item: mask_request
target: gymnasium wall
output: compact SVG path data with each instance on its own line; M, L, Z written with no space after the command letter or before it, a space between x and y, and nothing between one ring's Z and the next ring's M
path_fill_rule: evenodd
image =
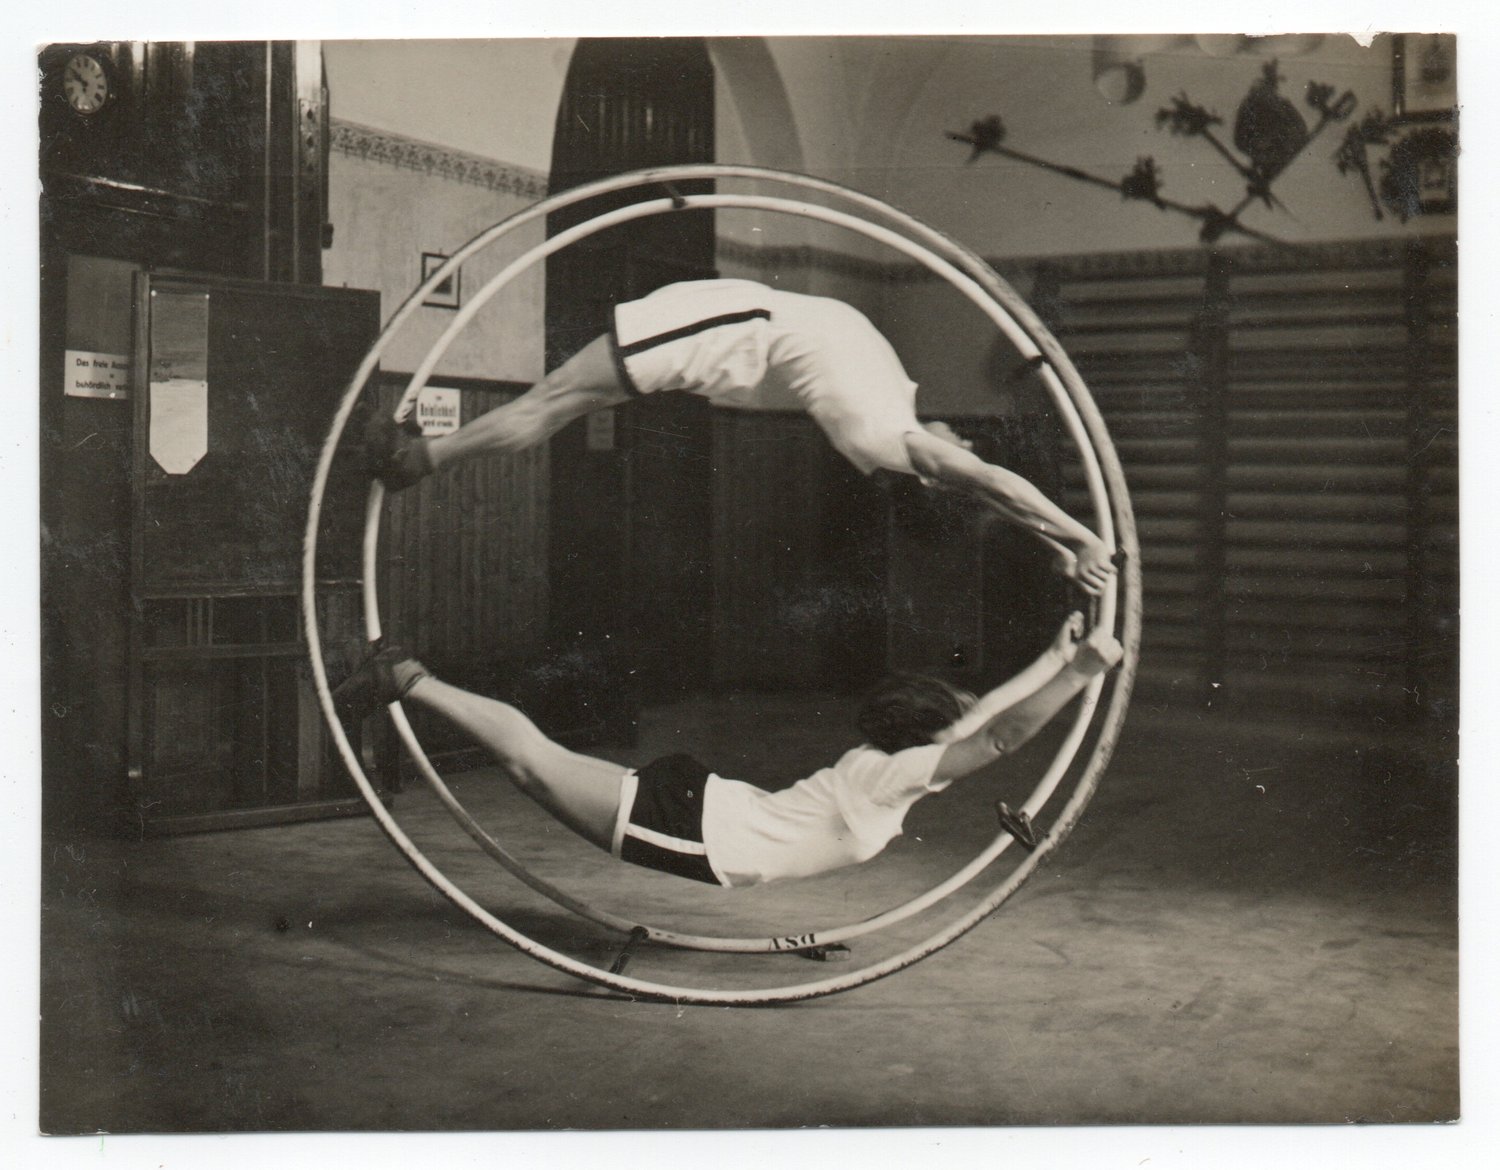
M379 289L387 318L420 282L422 252L449 254L477 233L545 196L554 120L572 41L457 41L329 42L325 44L332 123L329 194L334 238L325 255L325 283ZM459 337L438 368L438 374L530 382L542 374L542 267L514 281ZM384 358L385 370L412 370L451 319L451 310L423 307ZM545 237L541 224L516 233L465 266L461 289L466 300L507 260Z
M1417 717L1445 722L1456 716L1458 627L1456 241L1429 236L1406 244L1366 241L1302 250L1247 248L1061 258L1041 268L1056 332L1086 379L1111 431L1132 489L1146 582L1142 688L1217 709L1281 703L1313 718L1358 710L1390 722ZM1061 499L1078 515L1085 509L1082 477L1072 466Z
M1216 54L1176 42L1146 53L1146 91L1131 105L1111 105L1093 87L1089 38L739 38L709 43L717 72L717 159L808 171L886 198L980 251L1037 307L1076 328L1076 309L1036 282L1048 262L1071 262L1068 272L1154 273L1153 257L1172 255L1168 268L1199 252L1195 222L1035 168L991 157L967 165L967 150L943 134L999 113L1016 148L1117 179L1147 153L1162 167L1169 198L1231 206L1244 183L1203 141L1175 138L1155 124L1156 112L1182 92L1229 122L1270 53ZM445 247L541 194L570 42L405 47L327 46L335 130L331 193L337 234L327 259L329 280L382 288L388 313L415 281L416 254ZM816 639L784 637L787 629L826 629L831 593L821 559L841 525L838 508L866 506L858 485L836 482L805 419L724 415L714 432L717 506L733 512L745 542L717 550L716 681L771 686L820 676L832 660ZM863 309L892 340L921 388L920 408L993 438L1048 407L981 313L945 284L878 245L820 223L769 213L727 212L719 216L717 260L721 273L845 299ZM1453 216L1376 220L1358 177L1339 174L1332 157L1344 130L1334 124L1276 185L1286 210L1251 208L1245 222L1294 243L1343 244L1314 262L1309 276L1338 291L1344 261L1363 272L1367 256L1428 238L1438 246L1456 230ZM1170 532L1220 531L1199 514L1175 518L1173 489L1148 494L1155 580L1171 587L1147 601L1157 663L1167 663L1176 621L1202 631L1201 606L1228 604L1220 591L1206 602L1194 591L1219 575L1193 563L1174 579ZM514 303L457 346L445 368L457 375L528 380L540 372L541 289L529 280L516 287ZM1390 107L1391 46L1385 37L1366 50L1345 38L1327 38L1312 54L1281 57L1282 93L1300 106L1309 79L1355 93L1361 114ZM1408 578L1392 569L1386 607L1357 636L1378 640L1447 612L1449 586L1442 574ZM1118 418L1121 428L1152 426L1154 395L1173 410L1181 405L1183 379L1169 369L1115 397L1137 414ZM1344 324L1321 321L1301 332L1291 318L1273 342L1293 366L1301 345L1355 343ZM1190 432L1178 479L1200 487L1216 460L1191 409L1170 425ZM1197 644L1182 649L1179 676L1191 690L1222 674L1223 655ZM506 75L504 110L474 104L460 78L475 71ZM447 314L425 308L413 342L393 352L386 368L409 369ZM952 617L976 604L960 590L920 619L960 636ZM826 507L811 509L778 495L782 484L816 482ZM1320 388L1311 383L1268 427L1316 410ZM1161 328L1190 330L1201 306L1184 302ZM1294 545L1315 534L1290 519L1272 543ZM1377 536L1405 549L1424 537L1409 525ZM1152 341L1132 323L1123 329L1122 353ZM1262 602L1253 589L1228 599L1241 608ZM1342 419L1317 424L1360 426L1357 403ZM1359 679L1344 688L1355 702L1371 692ZM1300 474L1291 455L1271 479ZM982 643L990 634L972 625L964 636Z
M334 238L325 255L325 282L380 290L387 320L421 282L422 253L449 254L480 232L545 197L555 116L572 42L501 41L328 42L325 46L332 118L329 193ZM549 461L546 449L475 466L386 501L381 589L388 628L430 657L445 677L486 690L492 673L533 653L546 631ZM434 371L431 383L459 389L464 421L520 391L544 373L544 267L540 264L507 285L457 337ZM453 308L420 306L383 355L381 403L388 408L453 317ZM465 304L501 266L546 237L540 221L511 234L464 265L459 291ZM446 743L440 728L425 728L439 749Z
M335 228L333 246L324 253L325 284L380 290L383 316L388 319L422 281L422 254L448 255L482 230L545 195L545 178L538 173L364 125L337 120L333 123L330 168L330 216ZM538 266L509 284L456 339L436 369L438 374L531 382L542 373L542 269ZM412 371L453 319L453 309L423 306L396 336L383 358L384 369ZM545 238L542 223L528 226L464 265L459 288L466 302L508 260Z
M1008 145L1112 179L1121 178L1143 154L1157 160L1167 198L1231 206L1244 183L1204 141L1175 137L1155 124L1157 111L1183 93L1224 119L1220 138L1231 139L1235 109L1274 53L1283 79L1279 91L1310 117L1302 96L1307 81L1322 81L1358 99L1357 117L1391 105L1391 39L1380 36L1368 49L1341 35L1326 37L1310 52L1290 55L1286 43L1220 56L1189 38L1161 38L1144 52L1145 90L1133 104L1111 104L1093 86L1094 44L1090 37L823 37L710 39L718 86L716 137L719 161L800 169L887 198L994 260L1193 247L1195 222L995 155L967 164L968 148L945 137L992 113L1005 120ZM574 41L559 40L330 42L325 47L335 131L331 181L335 238L327 257L330 282L382 288L389 311L414 283L421 251L443 251L520 205L545 183L557 106ZM902 280L893 295L845 261L893 262L888 250L847 232L790 216L736 211L720 214L721 270L852 300L889 330L937 409L989 414L995 407L979 377L988 360L956 317L941 311L948 294L923 280ZM1334 123L1287 171L1275 188L1285 210L1251 207L1246 224L1292 242L1394 238L1453 231L1452 217L1376 220L1358 176L1340 174L1332 160L1347 123ZM539 290L531 286L492 324L481 323L454 350L449 373L524 379L536 376ZM415 330L413 348L423 348L435 324ZM955 328L934 330L930 323L952 319Z
M750 81L752 49L722 47L714 54L721 73L719 161L783 165L771 157L800 159L805 170L884 198L970 246L1004 270L1027 295L1026 261L1050 257L1190 249L1196 245L1197 223L1075 180L991 155L969 164L967 147L944 136L993 113L1003 118L1008 146L1117 181L1145 154L1154 158L1164 177L1165 198L1231 207L1243 194L1244 182L1204 140L1178 138L1156 125L1156 113L1181 93L1221 117L1220 140L1231 142L1236 108L1273 56L1283 78L1278 91L1312 121L1302 93L1310 80L1356 97L1356 119L1392 105L1392 40L1382 35L1366 49L1348 37L1328 36L1305 54L1283 41L1232 53L1213 41L1163 37L1144 47L1145 90L1129 105L1110 104L1093 86L1093 37L934 37L894 38L769 38L760 43L760 68L775 78ZM923 389L924 410L982 415L1023 408L995 388L991 334L968 326L973 313L948 290L878 246L802 221L740 214L721 221L721 254L761 249L858 257L895 270L881 295L858 302L888 333ZM1349 121L1327 127L1275 185L1284 209L1249 208L1245 225L1293 243L1411 239L1454 232L1454 216L1376 219L1358 175L1340 174L1333 159ZM837 296L836 261L813 262L814 276L773 259L745 271L778 274ZM866 295L869 281L856 281L856 295Z
M574 43L570 38L536 39L325 41L323 46L334 117L544 174L550 164L555 117Z

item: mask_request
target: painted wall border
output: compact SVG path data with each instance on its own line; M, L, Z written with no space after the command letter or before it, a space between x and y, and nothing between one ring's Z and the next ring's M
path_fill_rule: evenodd
M547 176L539 172L413 138L347 121L332 119L331 124L331 149L344 156L480 187L531 201L540 200L547 195Z

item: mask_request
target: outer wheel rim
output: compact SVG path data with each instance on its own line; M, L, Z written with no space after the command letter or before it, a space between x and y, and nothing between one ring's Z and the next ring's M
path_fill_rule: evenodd
M1140 618L1138 553L1133 520L1118 458L1087 388L1055 340L1015 292L974 253L888 204L824 180L758 168L705 165L667 168L616 176L545 199L477 235L414 292L392 317L353 378L333 422L315 475L304 550L303 606L316 689L336 747L382 829L408 860L432 885L488 929L519 950L568 974L630 994L694 1003L735 1004L787 1002L843 991L906 968L965 934L1011 896L1072 829L1095 790L1114 747L1126 709L1138 654ZM1072 413L1075 445L1092 470L1091 495L1102 533L1113 527L1118 546L1125 554L1122 640L1127 654L1115 674L1103 727L1072 795L1039 845L979 904L929 938L879 962L835 978L782 987L745 990L688 988L630 978L579 962L525 936L482 907L450 881L415 846L385 808L362 769L334 712L317 629L314 587L318 519L332 455L356 401L383 350L430 289L484 247L537 218L586 199L619 190L685 180L727 177L753 178L798 186L843 198L895 221L928 246L912 244L930 255L945 251L944 264L962 271L1045 359L1041 372L1060 410ZM673 945L718 950L782 950L789 941L805 946L864 934L859 925L759 940L712 939L646 927L648 937ZM435 343L402 399L412 401L466 317ZM675 197L678 204L755 206L756 196ZM398 703L390 711L420 766L431 769ZM367 508L367 561L377 530L382 489L373 484ZM378 605L373 598L373 573L365 572L367 632L379 637ZM564 895L564 906L621 930L635 925L611 915L604 918ZM1080 740L1093 720L1089 710L1075 724ZM977 300L1023 354L1027 348ZM531 263L567 244L540 247ZM892 911L864 921L890 925ZM1096 702L1103 680L1096 680L1088 698ZM1003 850L1003 845L976 869L976 875ZM1113 592L1106 608L1113 626ZM927 903L934 906L960 886ZM810 216L833 221L834 212Z

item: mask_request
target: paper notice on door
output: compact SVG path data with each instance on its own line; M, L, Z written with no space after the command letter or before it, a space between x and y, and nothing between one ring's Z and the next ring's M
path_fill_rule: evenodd
M455 388L424 386L419 394L415 414L424 436L431 436L451 434L459 430L461 413L461 392Z
M207 378L210 300L207 293L153 290L151 296L150 382L154 383Z
M176 378L150 383L149 451L154 460L168 474L181 475L191 471L206 454L208 433L207 418L208 389L206 381Z
M128 355L68 349L65 354L64 393L69 396L120 399L128 397L131 361Z
M150 306L149 451L155 461L167 474L182 475L191 471L206 454L208 434L208 337L210 304L207 292L152 289Z

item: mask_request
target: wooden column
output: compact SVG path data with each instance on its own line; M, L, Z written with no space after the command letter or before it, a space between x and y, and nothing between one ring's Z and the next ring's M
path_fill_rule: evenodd
M1228 672L1226 593L1227 553L1226 524L1229 454L1229 424L1227 403L1229 368L1229 283L1233 261L1218 250L1211 255L1204 288L1202 305L1195 321L1192 334L1195 392L1198 400L1201 483L1199 502L1199 594L1204 634L1204 653L1200 678L1201 699L1205 706L1213 704L1216 689Z

